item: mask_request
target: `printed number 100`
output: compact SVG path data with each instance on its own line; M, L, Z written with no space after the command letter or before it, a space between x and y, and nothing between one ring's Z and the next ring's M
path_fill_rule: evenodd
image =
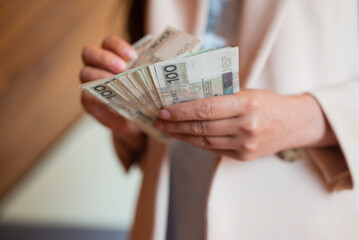
M170 83L172 83L172 81L176 81L179 80L177 70L177 66L175 65L168 65L163 68L163 69L165 73L165 77L167 82Z

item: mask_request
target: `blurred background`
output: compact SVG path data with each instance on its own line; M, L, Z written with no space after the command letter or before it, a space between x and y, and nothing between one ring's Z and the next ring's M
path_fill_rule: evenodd
M133 218L141 176L139 169L133 168L126 173L118 160L112 147L110 132L85 113L81 107L78 75L82 65L80 54L83 46L87 44L99 44L106 35L120 35L126 39L128 35L125 30L128 5L126 0L0 0L0 149L0 239L124 239Z

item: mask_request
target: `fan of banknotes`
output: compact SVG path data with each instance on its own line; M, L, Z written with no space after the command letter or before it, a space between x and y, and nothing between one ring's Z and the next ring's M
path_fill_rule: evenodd
M169 140L168 136L154 128L153 124L158 115L160 110L167 106L203 98L232 94L239 91L238 60L238 47L228 47L217 49L206 49L198 51L193 51L200 41L193 36L168 26L158 37L148 35L141 39L133 45L139 56L135 61L129 62L130 70L106 79L102 79L80 85L81 89L91 94L106 104L115 111L130 121L144 132L159 140Z

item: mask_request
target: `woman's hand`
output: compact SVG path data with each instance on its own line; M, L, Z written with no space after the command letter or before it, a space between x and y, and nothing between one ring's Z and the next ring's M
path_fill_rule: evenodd
M85 46L82 51L82 57L84 65L80 73L81 82L84 83L95 80L112 76L127 70L127 66L126 61L132 60L137 58L137 54L130 44L123 40L114 36L106 38L103 42L101 48L96 46ZM87 93L82 93L82 103L86 111L93 116L104 125L110 128L113 132L116 140L124 144L132 151L137 151L144 147L145 141L145 137L143 133L118 114L104 104Z
M323 146L336 144L336 139L317 102L312 96L307 94L296 96L284 96L267 91L255 90L243 90L237 94L203 99L171 106L161 111L159 118L155 123L155 127L176 138L215 152L221 155L226 155L236 159L245 161L272 154L285 149L304 146Z

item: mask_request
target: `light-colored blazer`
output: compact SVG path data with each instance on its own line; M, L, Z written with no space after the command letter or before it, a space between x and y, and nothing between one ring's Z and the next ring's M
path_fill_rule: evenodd
M338 148L308 149L306 156L302 159L291 163L283 161L274 155L248 162L241 162L225 157L220 158L209 192L207 211L207 238L211 240L256 239L359 239L359 67L358 28L358 0L248 0L243 3L242 12L238 18L240 29L234 29L234 34L239 33L240 65L240 79L242 88L266 89L282 94L299 94L308 91L318 100L340 144ZM165 240L169 189L169 175L168 146L150 139L145 153L139 162L143 172L143 181L131 237L135 240ZM145 26L148 33L159 33L168 25L192 33L200 39L205 29L208 12L208 0L150 0L147 9ZM121 159L128 168L132 162L131 157L125 156Z

